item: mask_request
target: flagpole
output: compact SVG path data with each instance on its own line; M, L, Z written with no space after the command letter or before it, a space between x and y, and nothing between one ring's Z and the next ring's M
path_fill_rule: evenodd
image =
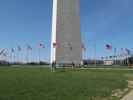
M39 56L39 65L41 61L40 60L40 46L38 50Z
M13 58L14 60L12 48L11 50L11 61L13 64Z
M10 51L10 64L12 61L12 51Z
M13 61L11 62L15 63L15 51L13 47L11 53L12 51L12 59Z
M116 56L117 48L114 48L114 64L116 64L116 60L117 60Z
M19 64L19 52L18 50L17 57L17 61Z
M126 61L128 68L129 66L129 58L130 50L126 48L125 47L126 57Z
M129 55L127 55L127 65L129 68Z
M27 65L29 62L29 46L27 46L26 49L27 53L26 55Z
M97 65L96 58L96 42L94 45L94 60L95 62L94 61L95 67Z
M26 54L27 63L28 65L29 59L29 54L27 49L27 56Z
M15 55L15 51L13 55L14 62L14 64L16 59Z
M41 54L41 49L46 47L44 45L43 43L40 43L38 49L39 56L38 54L39 58L39 64L41 61L41 55L40 52Z
M94 39L94 65L97 66L96 57L96 36Z

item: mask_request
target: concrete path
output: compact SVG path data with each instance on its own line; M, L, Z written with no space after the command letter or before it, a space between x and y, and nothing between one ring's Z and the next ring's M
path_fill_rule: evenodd
M133 90L123 98L120 100L133 100Z
M133 100L133 81L128 81L129 85L129 88L132 88L132 91L131 91L120 100Z

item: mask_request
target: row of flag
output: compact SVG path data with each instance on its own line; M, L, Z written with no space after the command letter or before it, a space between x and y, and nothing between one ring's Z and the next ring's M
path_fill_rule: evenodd
M27 51L31 51L33 50L33 47L30 45L26 45L26 47L25 48L19 45L17 46L15 47L17 48L6 49L2 48L4 49L0 49L0 59L2 59L11 61L15 62L13 61L20 61L26 59L25 61L28 61L26 62L30 61L31 54L29 54L31 53ZM46 46L42 43L39 43L37 47L38 47L39 51L39 55L36 57L40 59L38 60L41 61L40 57L41 57L40 53L40 49L46 48L44 47ZM24 56L17 53L16 55L16 51L22 52L20 51L25 51L26 49L27 53L28 54Z
M111 56L101 57L101 59L113 59L120 58L124 58L128 56L124 55L123 55L119 54L121 55Z
M105 47L107 50L112 50L113 48L114 47L110 44L106 44ZM121 51L126 52L128 54L130 54L131 50L130 52L130 49L126 48L121 48ZM56 43L53 43L53 48L57 48L61 46L60 45ZM41 43L37 46L40 48L45 48L45 45L42 43ZM33 48L29 45L27 45L26 49L29 51L33 50L31 49ZM23 51L22 50L21 46L17 46L17 50L19 51ZM86 48L84 44L82 44L82 48L85 52L86 50ZM70 43L68 44L67 44L70 48L72 51L72 47ZM13 47L11 51L14 52L15 50ZM115 53L117 50L117 48L114 48ZM2 50L1 53L3 52Z
M106 44L105 47L107 50L112 50L113 48L112 44ZM131 50L130 52L130 49L126 48L121 48L121 51L126 52L128 54L130 54ZM53 43L53 48L59 48L60 47L59 43ZM82 45L82 49L85 51L86 51L86 47L83 43ZM67 44L70 49L71 51L72 49L72 47L70 43ZM117 50L117 48L114 48L114 52L118 51Z
M45 45L42 43L41 42L38 46L38 48L45 48ZM28 51L32 51L32 47L29 45L27 45L26 50ZM22 47L21 46L17 46L17 50L20 51L22 51ZM12 47L11 52L15 52L15 48L13 48Z
M122 48L120 49L123 53L127 53L126 54L130 55L131 51L130 49L126 48ZM112 50L113 48L114 47L110 44L106 44L105 46L107 50ZM117 48L114 48L114 52L118 51L117 50Z
M114 52L117 52L117 48L113 48L112 44L106 44L105 47L107 50L111 50L114 49ZM131 52L131 50L127 48L121 48L121 51L124 53L129 55ZM39 43L38 46L38 48L45 48L45 45L43 43ZM53 43L53 48L57 48L61 46L62 45L60 45L57 43ZM26 48L27 51L32 51L33 48L29 45L27 45ZM71 51L73 49L71 44L69 43L65 44L68 45L66 46L70 48ZM86 47L82 42L82 48L85 52L86 51ZM22 47L18 45L17 48L18 51L22 51ZM4 49L0 51L0 55L3 54L4 54L5 50L6 49ZM12 53L15 52L16 48L11 48L11 51Z
M24 49L19 45L15 48L11 48L11 52L13 53L17 50L18 51L22 51ZM27 51L32 51L33 48L31 47L33 46L27 45L26 48ZM39 43L38 48L45 48L45 45L43 43ZM56 43L53 43L53 48L57 48L61 46L60 45ZM69 47L71 51L73 49L71 44L69 42L67 45L67 47ZM84 44L83 45L82 43L82 48L85 52L86 48ZM0 50L0 55L4 53L5 49L4 48L1 52Z

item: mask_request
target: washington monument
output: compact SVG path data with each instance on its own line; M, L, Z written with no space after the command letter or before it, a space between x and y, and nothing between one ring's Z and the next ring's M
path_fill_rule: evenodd
M82 49L81 42L80 25L80 21L79 4L79 0L53 0L53 9L52 26L52 30L51 53L51 63L55 61L60 64L72 64L70 63L80 64L82 60Z

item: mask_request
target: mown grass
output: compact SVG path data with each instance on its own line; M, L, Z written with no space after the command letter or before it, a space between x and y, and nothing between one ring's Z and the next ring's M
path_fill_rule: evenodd
M0 100L102 100L105 98L108 100L111 95L113 90L120 89L122 90L127 87L128 83L126 82L127 78L124 74L132 73L133 71L107 70L90 69L86 70L61 70L57 69L57 71L53 73L47 68L41 68L37 67L31 68L20 68L22 67L17 68L5 67L6 68L2 67L0 69ZM110 100L119 100L119 98L115 97Z

